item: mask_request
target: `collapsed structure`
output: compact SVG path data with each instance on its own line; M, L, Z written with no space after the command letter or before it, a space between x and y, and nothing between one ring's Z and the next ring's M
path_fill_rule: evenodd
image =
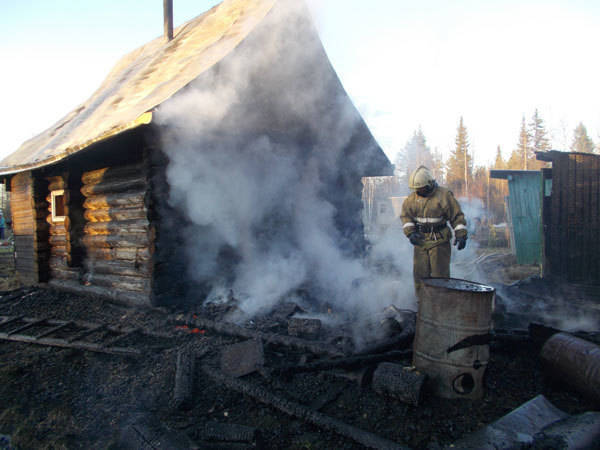
M287 0L227 0L174 30L172 41L159 37L122 58L92 97L44 132L31 139L1 162L0 175L9 182L17 275L23 284L46 282L57 287L116 298L140 305L162 304L208 288L213 278L226 279L244 256L245 232L253 233L252 247L269 247L267 240L277 238L290 244L282 253L291 258L298 246L300 194L312 189L334 224L329 233L343 254L360 254L364 245L361 217L361 177L391 174L391 165L349 99L328 60L305 7L299 2ZM249 183L236 185L236 181L248 176L257 195L234 213L248 217L248 229L235 228L236 239L224 239L201 202L191 206L191 194L211 195L205 183L199 190L193 181L211 176L217 166L224 168L210 187L217 191L230 187L234 195L244 195ZM177 167L196 166L194 173L177 172ZM269 205L255 214L258 200ZM284 196L270 198L285 185ZM190 251L190 242L204 243ZM189 178L191 185L179 185Z

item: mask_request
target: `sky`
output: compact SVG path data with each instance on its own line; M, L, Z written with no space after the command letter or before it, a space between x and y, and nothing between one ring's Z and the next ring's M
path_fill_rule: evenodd
M600 64L596 48L600 38L600 3L596 0L458 0L451 2L444 0L306 0L332 65L373 134L391 161L420 126L430 147L447 157L453 148L459 119L463 117L476 165L493 163L498 145L506 159L517 144L522 117L529 123L536 108L544 122L554 149L568 150L575 127L582 122L595 144L600 143L600 90L597 83ZM162 0L87 0L81 3L70 0L0 0L0 84L2 91L0 159L16 150L24 141L45 130L93 94L119 58L163 33ZM173 0L175 27L196 16L220 2L213 0Z

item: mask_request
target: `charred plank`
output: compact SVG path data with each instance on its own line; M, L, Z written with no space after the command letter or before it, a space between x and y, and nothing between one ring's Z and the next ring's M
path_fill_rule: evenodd
M177 354L176 367L175 384L173 394L173 407L180 410L190 410L193 406L193 393L195 366L195 354L191 351L187 349L180 349Z

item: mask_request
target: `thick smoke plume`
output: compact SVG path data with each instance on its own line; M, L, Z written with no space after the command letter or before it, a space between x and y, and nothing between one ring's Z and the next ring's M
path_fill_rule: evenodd
M169 160L167 176L170 187L169 205L185 212L189 223L184 232L190 275L197 283L208 283L212 288L207 300L218 300L233 294L246 317L267 312L280 301L301 298L304 302L314 299L358 316L372 314L393 303L404 308L399 294L397 274L382 274L370 267L352 244L360 230L345 231L343 218L356 212L340 210L338 198L350 205L354 196L360 203L360 189L340 182L356 160L349 161L345 150L353 137L359 117L343 94L318 42L306 38L314 33L299 2L279 2L259 30L255 30L234 52L191 84L186 91L163 105L158 114L164 148ZM412 302L412 279L404 290ZM410 253L399 258L408 266Z

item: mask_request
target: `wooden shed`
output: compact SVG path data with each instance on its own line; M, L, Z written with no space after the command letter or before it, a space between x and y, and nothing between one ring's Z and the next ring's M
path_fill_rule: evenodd
M44 283L82 293L93 293L139 305L166 304L196 288L186 271L184 234L190 219L168 201L170 189L166 172L170 160L164 152L162 136L178 134L178 125L156 121L157 111L195 86L216 90L231 66L244 69L248 81L237 94L236 104L210 133L214 136L231 136L233 124L236 143L264 135L284 148L286 143L300 143L308 156L316 161L334 159L327 149L316 144L320 138L312 123L326 117L352 124L340 144L343 157L335 158L336 171L323 171L324 197L336 209L336 225L357 253L364 247L361 217L361 177L391 175L391 165L346 94L328 60L305 7L297 0L227 0L174 30L172 40L159 37L122 58L92 97L45 131L25 143L1 162L0 176L9 181L18 278L25 284ZM282 108L277 98L295 93L289 104L303 103L303 94L321 86L306 112ZM279 47L275 60L265 60L265 46L271 46L274 36ZM239 111L260 111L247 119ZM261 65L245 63L259 58Z
M543 206L543 218L545 253L544 276L550 276L576 283L599 285L600 279L600 154L549 151L536 153L536 159L552 163L552 169L542 169L544 195Z

